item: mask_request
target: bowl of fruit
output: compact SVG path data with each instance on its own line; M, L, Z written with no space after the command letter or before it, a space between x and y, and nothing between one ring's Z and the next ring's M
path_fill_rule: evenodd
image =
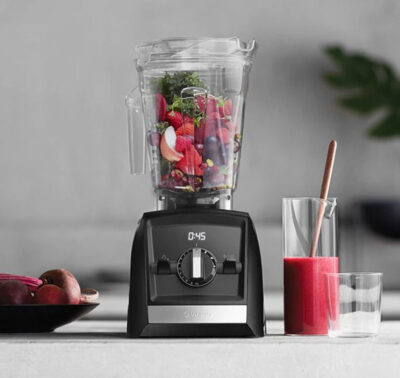
M10 332L50 332L57 328L80 318L88 313L99 305L95 301L98 297L98 292L93 289L81 289L77 279L68 271L64 269L55 269L44 272L39 278L29 277L19 275L0 273L0 332L5 333Z

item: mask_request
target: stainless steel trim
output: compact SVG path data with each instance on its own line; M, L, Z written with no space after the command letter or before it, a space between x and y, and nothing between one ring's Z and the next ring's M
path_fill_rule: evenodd
M247 317L247 305L191 305L185 306L179 305L173 306L167 306L148 306L148 315L149 323L166 324L197 324L230 323L246 323Z

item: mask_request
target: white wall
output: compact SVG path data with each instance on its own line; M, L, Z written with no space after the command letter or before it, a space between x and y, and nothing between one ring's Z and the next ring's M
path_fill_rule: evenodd
M280 222L280 198L284 196L318 195L326 146L331 138L338 139L339 147L331 194L339 197L343 213L350 201L359 196L396 196L400 191L400 145L399 141L377 142L365 138L366 121L344 112L333 103L337 93L326 87L319 76L330 66L320 49L325 45L337 42L384 57L400 67L400 2L395 0L277 1L237 1L85 0L54 1L50 0L0 0L0 216L2 269L17 269L23 255L42 253L34 269L46 266L46 255L55 264L60 260L74 267L79 263L68 261L68 253L60 245L70 245L86 267L112 262L102 249L98 260L87 261L85 257L97 249L96 232L85 234L84 228L113 231L133 226L141 213L153 207L149 177L133 177L129 175L128 162L126 120L123 98L135 83L134 46L140 42L170 36L238 36L244 39L255 37L259 44L258 56L253 69L247 107L245 139L239 186L235 199L235 208L249 211L257 221ZM131 237L122 236L116 244L115 261L124 262ZM51 237L44 235L56 228Z

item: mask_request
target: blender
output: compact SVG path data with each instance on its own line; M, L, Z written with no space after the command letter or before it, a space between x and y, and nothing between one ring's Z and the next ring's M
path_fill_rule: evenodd
M247 213L232 210L232 198L237 182L242 140L245 99L248 87L249 74L255 51L255 41L243 42L235 37L227 38L166 39L137 46L136 66L140 85L127 96L131 172L135 174L144 174L146 164L145 153L147 149L156 201L156 211L144 213L136 231L132 248L130 289L128 315L128 337L262 336L264 332L264 319L262 273L259 246L253 223Z

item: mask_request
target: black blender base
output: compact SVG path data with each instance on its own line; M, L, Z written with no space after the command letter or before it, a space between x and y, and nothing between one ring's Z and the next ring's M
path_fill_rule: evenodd
M205 325L191 324L148 324L144 328L141 333L136 335L128 332L128 337L136 338L141 337L145 338L168 337L177 337L175 338L184 337L206 338L215 337L260 337L264 336L263 329L258 329L254 331L246 324L209 324Z
M191 208L168 211L157 211L144 214L136 231L132 252L127 335L132 338L148 337L264 337L264 319L262 268L258 241L251 217L247 213L228 210Z

